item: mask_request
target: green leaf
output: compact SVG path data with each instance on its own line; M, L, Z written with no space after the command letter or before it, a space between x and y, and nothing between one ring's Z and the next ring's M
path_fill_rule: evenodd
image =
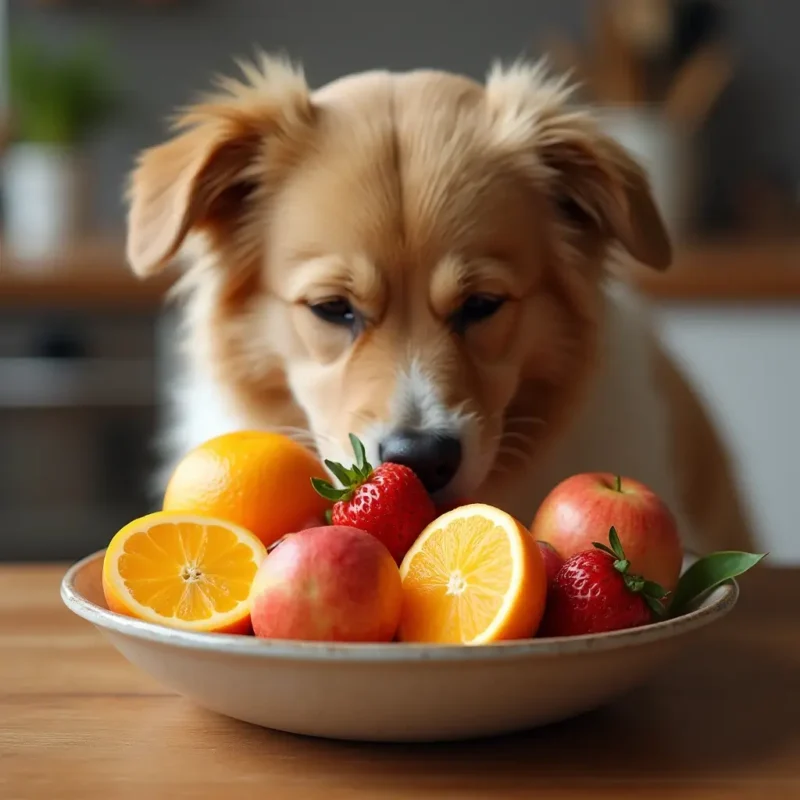
M691 605L702 596L723 583L744 573L759 563L767 554L754 554L736 551L722 551L702 557L688 568L679 580L670 603L670 616L678 616L687 612Z
M349 496L351 490L349 488L341 489L336 488L326 481L315 477L311 479L312 485L319 495L328 500L333 502L337 502Z
M316 477L312 477L311 480L312 485L318 493L321 492L325 492L336 489L328 481Z
M625 585L631 592L638 593L642 592L645 584L644 579L639 576L627 574L623 574Z
M611 556L616 559L617 555L606 545L598 542L592 542L592 545L596 548Z
M619 559L614 562L614 568L621 573L626 573L631 563L626 559L619 560Z
M611 526L609 533L609 540L611 548L618 559L623 560L625 559L625 555L615 527Z
M325 512L324 515L324 519L326 524L328 525L332 525L332 509L328 508Z
M349 436L351 444L353 448L356 459L356 468L361 475L365 477L372 469L367 460L366 453L363 443L352 433Z
M653 581L645 580L642 590L644 594L655 599L661 600L669 593L663 587Z
M340 464L326 459L324 462L334 476L341 482L343 487L346 488L350 487L353 482L354 475Z
M656 617L660 619L664 617L666 613L666 609L660 599L651 596L645 592L643 593L643 597L648 606Z

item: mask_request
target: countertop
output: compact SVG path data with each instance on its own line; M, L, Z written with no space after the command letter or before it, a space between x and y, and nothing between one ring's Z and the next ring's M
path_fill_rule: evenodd
M675 262L668 272L658 273L638 267L624 266L619 272L629 278L644 293L656 300L699 302L800 302L800 239L772 241L730 240L690 244L677 248ZM0 306L19 308L29 306L92 307L155 311L163 301L166 292L175 278L176 270L149 280L139 280L127 269L122 244L113 241L91 240L44 263L20 264L0 251Z
M0 796L6 800L137 800L166 797L205 800L252 798L341 800L423 798L558 798L562 800L691 798L695 800L783 800L800 796L800 569L759 569L741 579L741 601L729 616L702 636L661 676L612 705L578 719L521 735L456 745L386 746L338 743L279 734L211 714L170 693L126 662L91 626L69 613L61 604L57 588L66 566L0 566Z

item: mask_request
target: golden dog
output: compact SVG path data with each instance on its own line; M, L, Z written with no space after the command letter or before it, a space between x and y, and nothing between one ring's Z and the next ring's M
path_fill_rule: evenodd
M724 453L707 416L648 328L646 312L623 285L609 281L606 266L617 247L655 270L668 268L672 250L643 171L619 145L602 133L588 112L571 106L569 86L535 66L495 67L484 84L445 72L363 73L311 92L300 69L266 57L257 65L244 65L244 80L223 79L219 92L185 110L173 139L142 154L131 180L128 256L135 273L151 276L179 256L189 265L180 285L186 300L188 370L176 392L173 457L213 435L244 427L289 431L327 458L350 463L349 432L362 438L373 463L388 459L411 465L437 499L469 498L498 504L528 525L545 493L562 478L577 472L605 469L640 479L661 494L679 517L686 545L699 549L747 546L748 536Z

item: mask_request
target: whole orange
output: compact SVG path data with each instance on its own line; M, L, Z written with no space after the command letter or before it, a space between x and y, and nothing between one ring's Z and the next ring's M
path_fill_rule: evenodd
M229 521L252 532L268 547L283 536L314 524L321 524L324 513L331 504L316 492L311 483L311 477L328 478L326 471L315 455L294 440L274 432L242 431L222 435L207 441L189 452L179 463L168 482L163 505L164 511L186 511Z

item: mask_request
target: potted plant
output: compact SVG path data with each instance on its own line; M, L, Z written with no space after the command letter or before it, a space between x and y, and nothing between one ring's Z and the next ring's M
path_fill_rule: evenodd
M82 231L86 211L85 172L82 161L84 144L109 118L116 106L116 94L109 80L110 71L103 51L93 42L83 43L66 53L58 53L30 38L16 38L9 44L8 77L11 115L9 144L3 156L2 179L4 217L3 249L22 259L46 257L64 248Z

